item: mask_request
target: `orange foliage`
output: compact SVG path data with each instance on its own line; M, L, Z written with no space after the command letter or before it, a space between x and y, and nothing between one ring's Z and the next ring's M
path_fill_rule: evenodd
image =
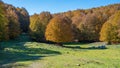
M46 40L59 43L64 42L71 42L73 39L73 35L71 25L71 21L66 17L61 16L57 16L53 18L48 25L46 29L45 35L46 39Z

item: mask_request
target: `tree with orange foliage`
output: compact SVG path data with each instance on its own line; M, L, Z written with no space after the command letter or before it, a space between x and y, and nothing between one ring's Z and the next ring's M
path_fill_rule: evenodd
M45 34L46 40L48 41L57 42L55 43L59 44L63 42L71 42L73 39L73 34L71 26L71 20L64 16L59 16L61 15L54 17L47 26Z

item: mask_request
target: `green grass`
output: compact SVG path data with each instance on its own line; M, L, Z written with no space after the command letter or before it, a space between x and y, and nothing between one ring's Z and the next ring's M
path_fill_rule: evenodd
M18 40L6 41L8 42L2 42L1 45L5 47L3 51L2 49L0 52L0 68L119 68L120 66L120 45L113 45L107 46L107 49L94 48L90 48L94 46L97 47L102 45L105 44L101 42L89 43L77 43L75 44L71 43L63 45L66 47L64 47L54 46L53 44L49 44L34 42L30 41L26 36L20 36L22 37Z

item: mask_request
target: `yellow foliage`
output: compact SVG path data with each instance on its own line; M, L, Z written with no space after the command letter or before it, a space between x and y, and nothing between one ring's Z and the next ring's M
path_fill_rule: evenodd
M31 31L30 32L31 38L37 41L44 41L45 39L45 37L44 36L46 27L52 17L53 16L49 13L51 12L41 12L43 13L38 14L40 15L36 14L30 17L30 29Z
M119 42L120 42L120 34L119 36L120 32L119 29L120 31L120 11L117 12L111 17L110 18L106 23L105 22L101 30L100 35L100 41L112 42L110 43L114 42L112 43L116 42L114 43Z
M6 17L5 16L5 10L2 2L0 2L0 41L7 40L9 39L8 33L8 29L7 24L8 26L8 21Z

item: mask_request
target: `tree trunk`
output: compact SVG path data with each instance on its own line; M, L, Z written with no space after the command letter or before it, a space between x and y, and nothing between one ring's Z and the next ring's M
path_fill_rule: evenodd
M63 46L63 44L61 43L56 43L57 46Z
M2 49L1 45L1 41L0 44L0 51Z
M5 48L1 45L1 41L0 43L0 50L3 50Z
M107 45L111 45L111 41L109 41L108 40Z

